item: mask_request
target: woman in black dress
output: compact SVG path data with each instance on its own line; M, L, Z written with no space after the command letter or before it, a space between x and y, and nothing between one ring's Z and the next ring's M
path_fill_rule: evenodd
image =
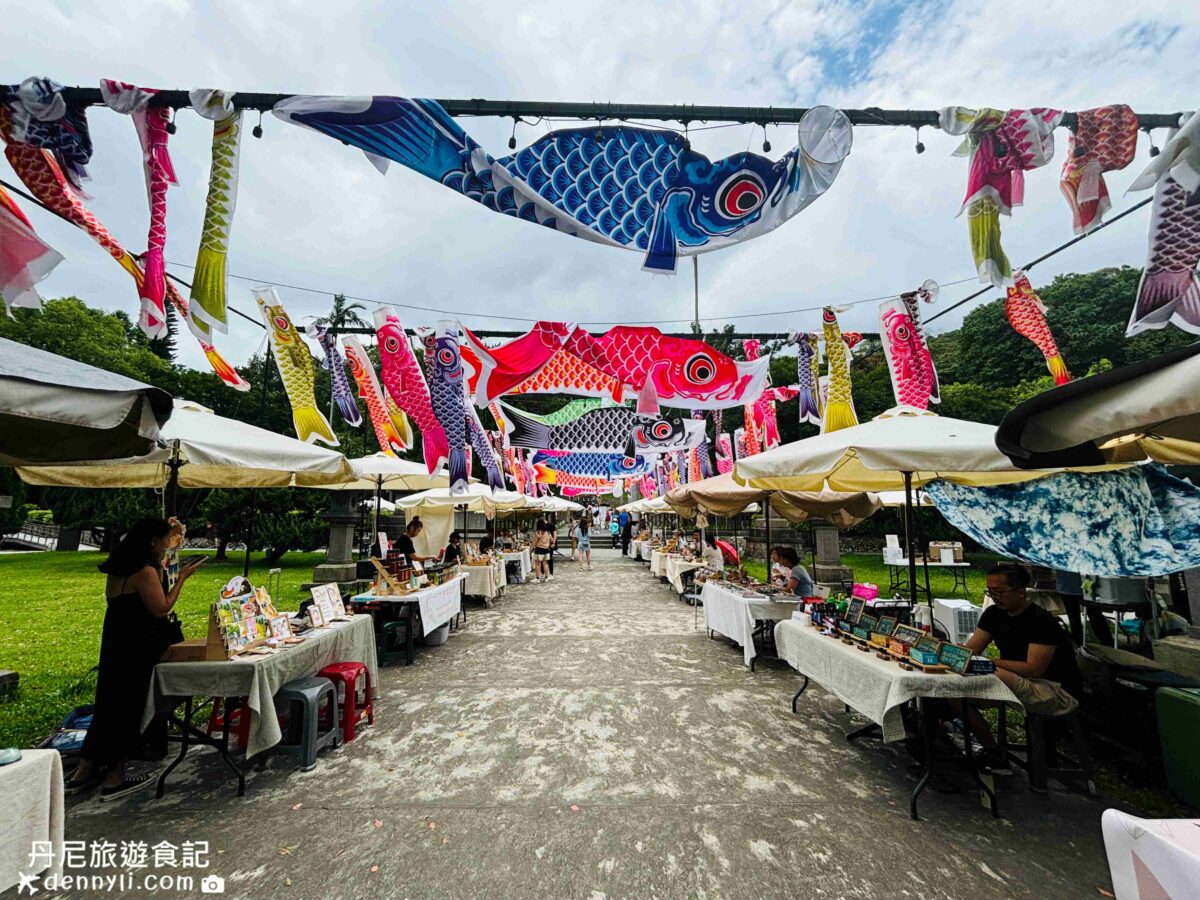
M107 575L105 594L107 603L101 639L98 679L93 717L82 748L80 763L67 787L72 794L101 784L101 801L112 800L151 784L150 775L126 776L125 763L141 750L141 722L153 669L165 650L155 620L165 617L175 605L184 582L197 570L204 557L182 568L173 589L164 593L162 559L170 543L170 524L162 519L141 519L125 534L110 555L98 568Z

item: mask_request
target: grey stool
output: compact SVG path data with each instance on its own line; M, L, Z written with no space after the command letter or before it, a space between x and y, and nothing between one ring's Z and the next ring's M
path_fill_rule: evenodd
M276 753L288 753L300 755L302 771L311 771L315 766L318 751L327 747L335 749L339 746L339 727L340 720L336 690L332 682L325 678L303 677L289 682L281 687L275 698L276 702L289 704L288 728L283 740L269 752ZM320 712L323 700L328 702L330 713L327 730L320 732ZM298 720L292 713L298 704L301 714Z
M1025 712L1026 741L1022 744L1007 741L1007 722L1006 707L1000 706L998 731L1002 747L1012 761L1026 770L1032 790L1043 793L1048 789L1047 778L1079 777L1090 796L1096 796L1095 776L1080 708L1064 715L1048 716ZM1075 758L1068 758L1058 750L1056 739L1062 739L1064 730L1069 730Z

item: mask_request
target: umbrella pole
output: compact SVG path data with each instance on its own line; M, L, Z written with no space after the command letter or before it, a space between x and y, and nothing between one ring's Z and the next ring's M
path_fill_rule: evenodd
M765 518L765 538L766 544L764 556L768 574L768 580L769 582L770 564L771 538L770 509L770 498L768 496L763 498L763 506Z
M172 455L167 464L169 471L169 476L164 495L165 515L168 519L176 515L177 507L178 483L179 470L183 464L179 457L179 441L175 440Z
M915 554L915 543L913 539L912 483L912 472L904 472L905 494L904 519L905 536L909 575L909 590L910 598L915 608L917 585Z
M377 476L376 482L375 501L375 509L373 527L374 536L373 541L378 539L380 514L381 514L381 494L382 476ZM380 553L383 554L383 549L380 545Z
M257 488L252 488L246 539L243 572L243 577L248 579L255 516L257 511ZM265 348L262 382L260 390L260 400L258 417L260 424L265 414L267 392L270 379L272 350L269 340Z

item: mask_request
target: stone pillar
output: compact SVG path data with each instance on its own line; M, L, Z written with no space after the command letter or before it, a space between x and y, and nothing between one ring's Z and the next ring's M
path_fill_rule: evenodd
M815 548L814 579L818 584L840 590L843 581L853 579L852 570L842 565L840 558L839 536L837 528L824 519L816 518L808 520L812 531Z
M330 526L326 561L313 569L313 583L346 582L355 580L356 564L352 557L355 531L358 515L354 502L360 495L355 491L332 491L328 513L324 517Z

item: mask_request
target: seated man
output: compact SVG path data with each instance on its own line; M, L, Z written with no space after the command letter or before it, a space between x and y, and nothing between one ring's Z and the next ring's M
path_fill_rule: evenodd
M1031 578L1024 568L1013 563L997 563L989 568L986 578L986 594L994 604L985 609L967 646L977 655L983 655L989 644L996 642L1001 657L996 661L996 674L1013 692L1029 711L1044 715L1061 715L1076 709L1082 689L1082 679L1070 638L1053 615L1030 602L1026 593Z
M798 556L794 548L785 546L779 546L777 554L781 565L788 569L788 576L783 588L796 596L814 596L814 581L807 571L799 562Z
M463 558L462 536L459 532L455 531L449 535L449 544L443 549L442 556L442 562L447 565L461 563Z

